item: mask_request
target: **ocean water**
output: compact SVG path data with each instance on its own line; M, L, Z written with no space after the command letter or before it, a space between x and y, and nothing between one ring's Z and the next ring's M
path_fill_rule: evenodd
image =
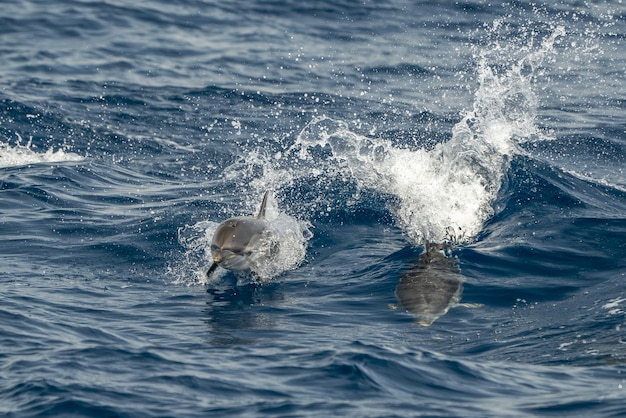
M393 417L624 416L626 409L626 6L622 1L492 2L386 1L226 1L18 0L4 3L0 12L0 342L0 415L11 417L52 416L118 417L293 416ZM268 220L281 239L281 256L263 271L266 283L218 269L208 280L209 243L216 226L227 217L254 214L266 189L272 192ZM426 242L448 244L452 268L435 272L461 278L462 302L425 327L397 301L396 285L420 266Z

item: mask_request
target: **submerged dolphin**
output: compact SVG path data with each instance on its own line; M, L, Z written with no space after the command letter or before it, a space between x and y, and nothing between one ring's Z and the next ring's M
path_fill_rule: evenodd
M265 192L260 209L256 217L252 216L245 216L230 218L220 224L216 230L212 239L211 248L213 263L207 272L207 278L219 266L235 272L255 274L263 264L273 259L278 251L278 242L274 240L265 217L266 208L269 192Z
M464 278L461 274L456 260L446 254L448 247L443 244L426 243L425 252L420 255L417 263L411 266L401 277L396 289L396 296L402 306L410 313L416 316L416 322L423 326L429 326L446 313L452 306L480 307L480 304L458 304L461 299Z

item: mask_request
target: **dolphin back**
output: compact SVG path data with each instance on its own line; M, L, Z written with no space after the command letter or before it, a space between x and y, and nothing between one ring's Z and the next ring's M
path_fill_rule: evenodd
M396 289L396 296L403 307L409 312L417 317L415 321L424 326L429 326L440 317L446 314L450 308L460 302L464 279L458 266L457 260L446 255L447 248L443 245L427 243L425 252L420 255L418 262L411 266L401 277Z

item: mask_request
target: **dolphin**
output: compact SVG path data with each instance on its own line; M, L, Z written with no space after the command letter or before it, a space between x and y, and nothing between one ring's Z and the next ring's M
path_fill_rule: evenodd
M452 306L462 306L470 308L474 308L482 306L481 304L460 304L463 287L464 278L460 271L457 260L448 255L449 246L444 244L426 243L424 252L419 256L418 261L407 270L401 277L395 292L398 300L405 310L414 315L417 323L423 326L430 326L439 318L447 313Z
M227 219L218 226L212 238L211 249L213 263L207 272L207 278L216 270L218 266L236 272L247 274L256 274L261 266L274 258L278 251L278 243L274 238L272 232L268 227L268 223L265 217L269 191L264 194L258 214L254 216L243 216Z

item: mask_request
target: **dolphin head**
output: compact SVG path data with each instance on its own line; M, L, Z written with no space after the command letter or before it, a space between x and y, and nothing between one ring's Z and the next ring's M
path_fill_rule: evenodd
M249 257L255 250L257 242L265 227L264 222L252 217L240 217L228 219L219 225L213 237L211 247L212 258L214 263L226 269L237 271L245 271L251 269Z
M208 277L218 266L237 272L254 272L258 265L271 258L275 252L275 245L272 245L271 234L268 229L265 214L268 196L266 191L257 216L245 216L230 218L220 224L214 234L211 245L213 264L207 273Z

